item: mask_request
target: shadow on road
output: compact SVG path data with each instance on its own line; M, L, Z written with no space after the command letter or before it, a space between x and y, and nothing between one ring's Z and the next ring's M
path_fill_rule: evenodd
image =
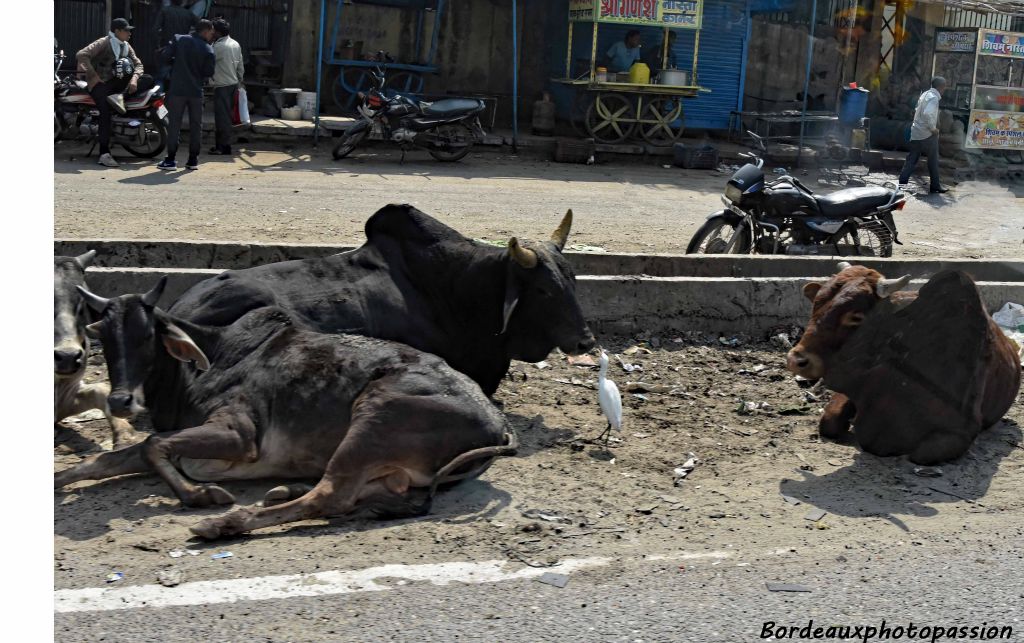
M936 516L942 503L968 502L977 504L987 493L1002 460L1021 446L1022 430L1012 421L1004 420L980 434L966 454L957 460L940 466L943 476L936 478L919 477L913 473L914 466L904 457L879 457L859 451L850 465L824 475L801 471L804 480L783 479L780 484L780 492L831 514L856 518L881 517L906 531L910 530L898 516L905 515L927 517Z

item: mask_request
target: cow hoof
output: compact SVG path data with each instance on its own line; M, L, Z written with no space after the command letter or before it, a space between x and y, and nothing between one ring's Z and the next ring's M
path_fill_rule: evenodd
M264 495L263 504L264 507L269 507L285 503L300 497L311 491L312 487L308 485L296 484L291 485L281 485L271 489Z
M221 529L217 519L206 519L188 528L192 533L201 538L208 540L213 540L221 537Z
M192 496L183 501L186 506L200 508L216 505L225 505L234 504L235 500L234 496L219 486L214 484L208 484L199 486Z

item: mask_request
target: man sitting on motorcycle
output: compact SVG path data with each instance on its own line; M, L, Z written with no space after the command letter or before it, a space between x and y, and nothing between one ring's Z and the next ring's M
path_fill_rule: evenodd
M89 91L99 112L98 136L100 149L99 164L109 167L119 166L110 153L109 143L111 132L111 108L125 114L124 92L131 94L137 90L139 77L143 74L143 65L128 42L133 28L124 17L112 20L110 33L87 46L77 53L78 71L85 74Z

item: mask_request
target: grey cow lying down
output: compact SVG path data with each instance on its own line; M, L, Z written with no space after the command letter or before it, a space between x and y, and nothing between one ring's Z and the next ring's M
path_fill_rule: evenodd
M104 299L82 289L83 297L102 317L87 330L102 339L112 390L108 402L112 413L126 418L147 407L156 432L143 443L91 456L55 476L56 489L75 482L156 470L184 505L196 507L234 503L233 496L214 482L263 478L320 479L316 486L288 485L270 490L261 509L245 508L202 521L190 529L203 538L212 539L299 520L343 515L362 508L390 517L426 514L437 485L480 475L497 456L514 454L518 445L505 419L470 378L456 371L439 358L397 343L358 336L322 334L298 328L284 311L271 307L251 311L227 327L203 327L175 318L155 306L167 277L148 293Z
M83 382L86 371L89 352L89 342L85 332L88 317L84 302L76 287L85 287L85 272L95 257L96 251L92 250L78 257L54 256L54 421L55 425L66 418L93 409L102 410L112 429L114 447L125 446L138 440L138 436L131 425L123 419L112 416L106 406L109 389L104 383L87 384Z

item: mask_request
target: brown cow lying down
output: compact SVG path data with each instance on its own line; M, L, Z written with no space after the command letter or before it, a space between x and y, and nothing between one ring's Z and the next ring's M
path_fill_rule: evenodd
M802 338L788 355L788 370L810 379L824 378L825 385L836 392L819 422L820 435L835 439L844 437L853 421L856 440L865 451L880 456L908 455L913 463L930 465L962 456L979 432L1000 420L1016 399L1021 379L1021 364L1015 349L987 313L974 282L961 271L946 271L936 274L916 293L895 292L909 284L910 276L887 280L877 271L840 262L840 272L827 281L807 283L803 292L813 303L812 315Z
M254 310L227 327L203 327L172 317L154 306L166 282L166 277L149 293L104 299L80 289L87 302L102 318L87 329L102 340L112 388L108 403L112 412L125 418L148 407L156 433L140 444L92 456L55 476L55 486L155 470L168 484L184 505L197 507L234 503L234 498L214 481L266 478L320 479L314 487L284 486L269 491L264 504L270 508L244 509L204 520L191 528L197 535L210 539L299 520L343 515L362 508L391 517L425 514L437 485L480 475L497 456L515 454L516 442L505 419L469 377L452 369L441 359L398 343L356 336L322 334L297 328L283 310L270 307Z

